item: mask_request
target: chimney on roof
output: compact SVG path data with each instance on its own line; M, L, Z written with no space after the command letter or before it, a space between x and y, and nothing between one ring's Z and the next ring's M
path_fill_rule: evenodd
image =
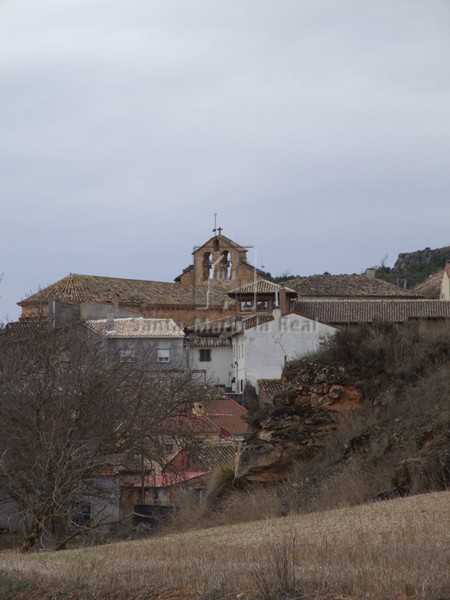
M286 287L282 284L279 289L279 306L281 313L281 315L286 315L289 311L287 296Z
M280 305L279 300L279 290L280 290L279 286L275 286L275 294L274 305L274 309L279 308Z
M367 278L371 279L375 279L376 267L370 267L365 270L364 274Z
M279 320L281 318L282 314L281 309L278 307L274 306L272 315L275 320Z
M107 313L106 318L106 327L107 333L111 333L115 332L115 328L114 317L113 313Z
M193 414L198 416L200 415L204 415L204 405L200 402L194 402L193 404L193 408L192 410Z
M112 297L112 304L115 309L118 309L119 307L120 298L118 293L114 293Z

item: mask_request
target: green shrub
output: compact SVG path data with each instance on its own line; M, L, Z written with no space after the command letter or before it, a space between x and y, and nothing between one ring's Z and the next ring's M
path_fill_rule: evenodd
M335 335L323 345L321 349L310 358L316 361L332 365L343 365L346 369L359 384L366 396L373 400L384 389L390 385L400 389L406 383L416 380L430 370L436 369L450 359L450 329L448 325L441 322L430 324L411 322L403 325L380 321L375 323L343 328L337 331Z

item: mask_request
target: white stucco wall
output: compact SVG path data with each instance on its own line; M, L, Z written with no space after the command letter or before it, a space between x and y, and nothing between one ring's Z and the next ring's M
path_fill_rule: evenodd
M257 387L257 380L265 378L280 378L285 361L296 359L318 349L322 340L336 332L334 328L296 314L289 314L282 317L278 317L271 321L246 330L234 338L234 354L238 363L238 381L248 381Z
M441 288L440 299L443 300L449 301L450 299L450 279L446 271L444 269L443 277L441 283Z
M223 385L227 387L231 386L232 368L232 346L227 347L215 347L205 348L211 350L211 361L200 361L200 347L189 347L189 363L191 370L206 370L206 382L216 385Z

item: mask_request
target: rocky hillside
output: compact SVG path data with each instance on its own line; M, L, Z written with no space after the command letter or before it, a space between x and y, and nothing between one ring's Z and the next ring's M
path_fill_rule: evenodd
M236 469L236 476L251 481L282 481L294 467L297 462L309 459L322 449L342 419L343 414L347 415L353 410L362 410L361 394L351 383L351 379L343 367L337 368L304 361L292 363L285 368L282 381L282 391L275 396L272 408L261 414L253 423L254 432L250 440L241 448Z
M329 346L311 361L299 361L289 364L283 373L281 390L274 397L272 407L253 416L253 435L242 448L236 468L237 479L247 481L296 481L298 493L311 501L320 501L320 496L331 487L336 494L351 483L357 500L363 501L376 497L390 497L450 487L450 345L448 328L426 329L415 324L401 327L390 324L380 324L375 326L341 330Z
M383 266L377 269L375 276L379 278L394 284L404 284L409 289L414 288L432 276L442 271L447 259L450 259L450 246L434 249L428 247L422 250L406 253L400 253L393 267L392 268ZM440 297L435 287L429 289L427 297Z

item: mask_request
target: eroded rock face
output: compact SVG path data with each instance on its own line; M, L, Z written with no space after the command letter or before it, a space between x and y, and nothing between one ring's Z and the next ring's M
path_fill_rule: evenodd
M288 365L283 373L282 390L274 397L272 409L255 424L253 436L243 444L237 459L236 470L236 477L252 481L279 481L285 478L296 462L310 458L323 447L326 437L339 426L341 414L362 406L359 392L351 383L348 375L344 369L331 367L305 361L300 361Z
M411 268L430 264L437 259L442 259L444 264L446 258L450 256L450 246L439 248L436 249L426 248L422 250L406 253L400 253L392 269L400 272Z

